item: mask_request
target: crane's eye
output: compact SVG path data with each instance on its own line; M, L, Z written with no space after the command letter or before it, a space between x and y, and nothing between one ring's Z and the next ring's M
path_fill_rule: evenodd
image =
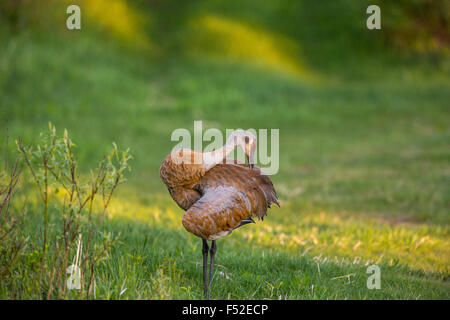
M247 136L245 136L245 143L248 144L249 142L249 137Z

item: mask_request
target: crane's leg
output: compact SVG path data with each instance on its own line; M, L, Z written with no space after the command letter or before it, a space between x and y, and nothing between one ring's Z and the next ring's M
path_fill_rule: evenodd
M211 258L210 262L209 279L209 284L208 299L210 294L212 281L213 276L214 260L215 255L217 248L216 241L214 240L213 239L211 243L210 254Z
M203 279L204 295L205 299L207 296L207 266L208 254L208 250L209 248L206 240L204 239L202 239L203 243L202 251L203 257Z

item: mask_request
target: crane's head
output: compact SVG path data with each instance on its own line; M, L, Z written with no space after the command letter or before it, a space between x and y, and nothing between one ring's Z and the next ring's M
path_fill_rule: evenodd
M249 131L238 129L240 130L235 130L232 134L229 139L233 139L236 146L239 146L244 152L246 156L249 165L253 170L254 164L254 155L256 150L257 144L257 140L254 134Z

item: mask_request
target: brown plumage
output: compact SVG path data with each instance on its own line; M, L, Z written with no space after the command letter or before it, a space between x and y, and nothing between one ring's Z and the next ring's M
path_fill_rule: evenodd
M249 159L253 159L253 153L256 147L256 138L248 132L240 130L235 132L222 149L209 153L201 153L186 149L175 151L165 158L160 169L160 175L174 201L186 211L181 221L187 231L203 239L204 269L204 283L206 296L205 251L205 244L207 256L207 245L206 240L212 240L215 254L215 240L229 234L235 229L247 223L253 222L252 217L263 219L272 203L279 204L276 192L270 178L262 173L260 169L251 163L247 165L228 159L226 164L222 163L228 153L236 146L242 147ZM211 278L214 255L211 251L210 280Z

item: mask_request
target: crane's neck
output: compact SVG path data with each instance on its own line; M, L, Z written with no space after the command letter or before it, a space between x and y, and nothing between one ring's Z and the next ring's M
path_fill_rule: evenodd
M207 152L203 153L202 157L203 161L203 169L208 170L212 168L216 165L223 162L223 161L227 156L227 155L233 151L236 146L234 137L230 137L227 141L227 142L223 147L218 149L211 152Z

